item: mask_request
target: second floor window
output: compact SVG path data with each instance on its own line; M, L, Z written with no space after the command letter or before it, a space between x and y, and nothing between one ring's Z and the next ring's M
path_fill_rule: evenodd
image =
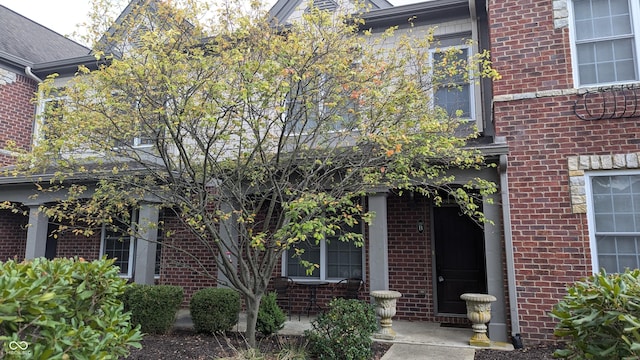
M473 87L469 79L467 65L468 65L469 51L468 47L459 47L437 51L433 51L432 55L433 69L434 73L433 76L436 83L433 95L434 99L434 105L443 109L451 117L465 119L473 119Z
M574 68L579 86L584 86L621 83L639 80L638 69L639 42L638 37L640 25L640 3L636 0L573 0Z

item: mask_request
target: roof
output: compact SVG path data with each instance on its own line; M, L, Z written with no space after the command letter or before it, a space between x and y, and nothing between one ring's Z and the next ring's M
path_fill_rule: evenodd
M278 0L272 7L269 12L273 18L277 19L282 22L284 20L288 18L301 3L308 1L309 0ZM379 9L391 8L394 6L386 0L370 0L367 2L372 5L374 10Z
M409 18L415 17L414 23L422 23L420 22L433 23L441 22L445 19L470 16L470 4L469 0L433 0L389 8L373 10L365 14L366 26L382 27L399 25L400 24L406 24Z
M27 18L1 5L0 6L0 60L4 60L18 66L31 66L35 64L56 61L70 58L86 56L90 53L90 49L76 42L65 37L50 29Z

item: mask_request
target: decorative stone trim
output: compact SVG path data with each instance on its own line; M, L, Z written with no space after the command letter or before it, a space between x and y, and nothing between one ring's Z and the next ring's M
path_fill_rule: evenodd
M523 93L509 94L496 96L493 98L493 102L504 102L516 100L532 99L558 96L567 95L574 95L579 93L578 89L572 88L566 89L557 89Z
M0 68L0 86L1 86L15 82L17 77L16 73Z
M573 213L586 213L587 209L587 201L586 197L584 175L585 171L594 170L636 169L640 168L640 153L631 153L627 154L590 155L568 156L569 183L570 187L572 210Z
M554 28L559 29L563 28L568 27L569 23L569 19L568 8L567 0L553 0Z

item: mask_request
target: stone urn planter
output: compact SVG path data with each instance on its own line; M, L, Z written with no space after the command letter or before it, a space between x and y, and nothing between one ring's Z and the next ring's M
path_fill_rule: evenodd
M487 327L485 324L489 322L491 318L491 303L497 300L495 296L486 294L466 293L459 297L466 302L467 314L468 319L473 323L472 328L474 333L469 342L471 346L487 347L491 345L490 339L487 335Z
M380 325L381 329L377 333L373 334L373 337L378 339L391 340L395 339L396 333L392 328L392 318L396 313L396 300L401 297L401 293L397 291L382 290L371 291L371 295L375 301L375 312L380 318Z

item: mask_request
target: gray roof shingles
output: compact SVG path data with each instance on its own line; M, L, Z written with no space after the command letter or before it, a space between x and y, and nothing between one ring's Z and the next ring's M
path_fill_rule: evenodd
M0 53L5 53L17 57L26 61L26 65L30 65L83 56L90 54L90 49L55 32L42 25L35 22L1 5L0 6Z

